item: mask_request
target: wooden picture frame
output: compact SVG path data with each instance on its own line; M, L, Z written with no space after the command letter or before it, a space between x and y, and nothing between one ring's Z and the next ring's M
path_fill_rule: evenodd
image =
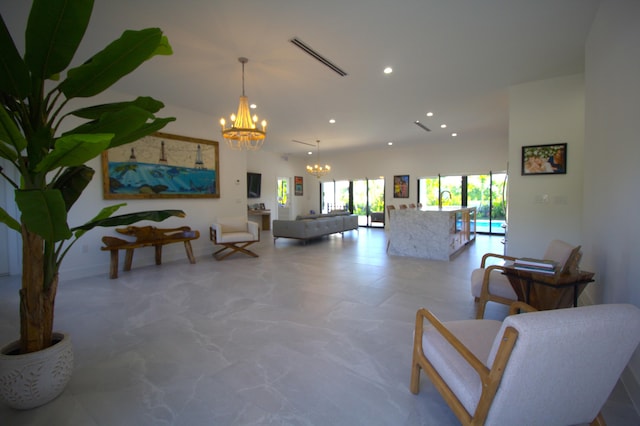
M522 175L566 174L567 166L567 143L561 143L557 144L552 144L525 146L522 147Z
M299 176L295 176L294 179L294 195L297 196L302 196L303 194L303 177Z
M103 199L155 199L178 198L220 198L219 159L219 145L217 141L207 140L157 132L131 143L110 149L102 153Z
M393 190L393 194L394 198L409 198L409 175L394 175L393 185L394 184Z

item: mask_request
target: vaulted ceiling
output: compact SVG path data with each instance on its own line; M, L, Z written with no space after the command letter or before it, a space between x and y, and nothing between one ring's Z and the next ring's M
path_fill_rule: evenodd
M250 59L245 69L245 90L250 102L257 104L256 114L270 123L264 149L282 154L304 155L310 148L290 141L294 139L312 143L320 139L323 152L385 146L390 141L396 146L436 143L479 142L508 138L508 86L583 71L585 40L599 2L595 0L186 0L96 0L92 21L76 58L79 63L127 30L156 26L162 28L173 46L174 56L155 58L114 87L120 92L152 96L166 103L211 116L210 139L221 140L218 119L235 112L242 89L240 55ZM23 32L30 1L2 1L0 11L13 35ZM289 42L295 36L348 74L343 77ZM414 125L419 119L431 132ZM392 74L383 74L384 67L393 67Z

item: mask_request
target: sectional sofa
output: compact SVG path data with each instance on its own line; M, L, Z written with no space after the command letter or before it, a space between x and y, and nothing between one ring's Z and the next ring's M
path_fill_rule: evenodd
M274 242L279 238L287 238L298 239L306 241L313 238L316 238L335 233L343 233L350 230L358 230L358 216L351 214L347 211L335 211L327 214L298 216L295 220L274 220L272 224L272 234L274 238Z

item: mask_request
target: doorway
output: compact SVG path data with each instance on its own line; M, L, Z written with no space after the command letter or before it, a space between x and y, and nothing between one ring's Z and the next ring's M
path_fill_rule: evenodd
M384 177L377 179L366 179L353 181L353 213L358 215L359 226L384 227Z

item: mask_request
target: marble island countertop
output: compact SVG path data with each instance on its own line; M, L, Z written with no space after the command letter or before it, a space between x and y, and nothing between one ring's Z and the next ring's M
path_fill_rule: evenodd
M394 210L390 211L389 230L389 254L394 255L416 257L435 260L449 260L475 238L475 207L449 206L438 207L434 206L428 206L421 209L408 209Z

